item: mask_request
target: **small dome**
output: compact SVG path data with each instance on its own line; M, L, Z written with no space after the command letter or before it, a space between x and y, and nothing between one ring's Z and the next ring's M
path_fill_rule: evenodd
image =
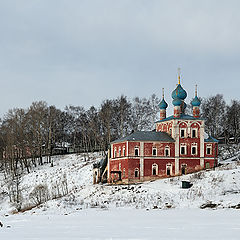
M172 102L174 106L180 106L182 104L182 100L179 98L175 98Z
M192 103L191 101L192 106L198 106L199 107L201 103L201 102L197 96L195 96L195 97L192 101Z
M159 105L158 105L160 109L165 109L169 106L168 105L164 99L165 98L163 98Z
M183 100L187 97L187 93L182 87L179 83L178 85L174 91L172 93L172 97L173 99L178 98L182 100Z

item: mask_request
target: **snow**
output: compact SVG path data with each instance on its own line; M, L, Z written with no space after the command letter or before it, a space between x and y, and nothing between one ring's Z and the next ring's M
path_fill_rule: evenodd
M48 186L51 199L47 202L22 213L12 214L17 211L4 193L8 190L0 174L0 220L5 225L0 230L0 239L28 239L151 239L239 239L240 229L239 217L240 210L232 208L240 203L240 162L235 158L222 161L223 165L215 169L182 176L131 185L122 185L92 184L92 164L103 157L98 153L91 154L75 154L53 157L54 167L47 164L37 167L30 174L25 174L21 183L23 199L23 208L28 208L32 204L29 194L37 185L44 184ZM67 180L68 194L58 198L52 199L52 193L56 185L60 186L65 177ZM180 183L184 180L190 180L194 185L189 189L182 189ZM199 209L202 205L208 203L217 204L213 209Z
M213 239L239 239L240 231L240 221L239 223L240 212L235 210L219 210L217 211L196 209L192 210L187 209L159 210L145 211L147 210L125 209L103 210L88 209L69 215L33 215L23 214L6 217L4 220L7 225L11 226L10 228L4 227L0 229L0 238L9 240L16 239L20 240L31 239L37 240L42 239L46 240L51 239L65 240L74 239L186 239Z

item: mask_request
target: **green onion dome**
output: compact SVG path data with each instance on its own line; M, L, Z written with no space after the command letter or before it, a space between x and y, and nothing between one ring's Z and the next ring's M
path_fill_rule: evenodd
M160 109L165 109L169 106L168 105L164 99L165 98L163 98L159 105L158 105Z
M199 107L201 103L201 102L197 96L196 95L194 99L193 99L191 103L193 107L195 106Z
M175 98L172 102L174 106L180 106L182 104L182 100L181 99L177 97L178 98Z
M181 84L178 84L178 86L176 88L172 93L172 98L174 99L178 98L182 100L184 100L187 96L187 92L182 88Z

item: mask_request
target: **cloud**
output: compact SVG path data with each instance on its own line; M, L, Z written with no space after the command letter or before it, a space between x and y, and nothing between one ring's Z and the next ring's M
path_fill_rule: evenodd
M8 100L1 103L2 114L10 107L21 107L28 106L33 100L42 99L63 108L65 104L83 105L87 107L91 105L99 105L102 99L109 97L116 97L122 93L133 97L137 95L147 96L155 92L160 96L162 87L166 88L166 98L171 102L170 94L176 83L176 70L178 66L182 66L183 76L183 83L190 96L196 82L199 83L199 92L204 96L219 93L226 94L227 99L238 98L237 87L231 88L235 85L239 86L238 80L239 72L240 33L239 28L240 18L238 11L240 5L239 1L193 1L125 0L117 1L93 0L89 1L65 0L52 1L42 0L2 1L0 5L0 28L1 32L0 45L0 82L3 88L2 98Z

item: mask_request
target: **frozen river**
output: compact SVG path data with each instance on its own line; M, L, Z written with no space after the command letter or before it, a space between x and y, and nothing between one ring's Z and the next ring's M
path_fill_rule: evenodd
M0 229L0 240L25 240L32 239L36 240L40 239L44 240L53 239L59 240L80 239L173 239L205 239L222 239L226 240L233 239L240 239L240 210L222 209L224 210L211 210L189 209L185 210L181 209L163 210L152 210L148 211L144 210L122 209L105 210L90 209L92 210L81 210L76 213L67 215L36 215L22 214L5 217L0 217L0 221L4 222L4 227ZM7 225L12 226L7 229Z

